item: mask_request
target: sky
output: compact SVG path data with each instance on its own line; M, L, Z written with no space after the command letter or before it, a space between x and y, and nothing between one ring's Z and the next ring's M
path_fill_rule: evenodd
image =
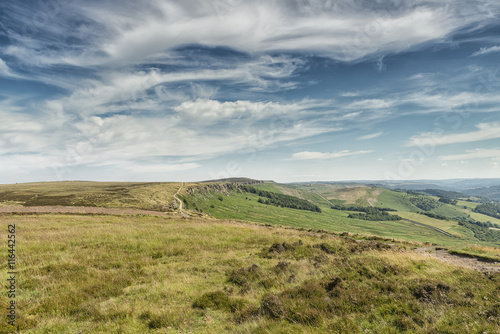
M240 176L284 182L359 180L432 179L500 177L500 1L494 0L195 0L105 1L50 0L44 1L1 1L0 6L0 183L72 180L116 181L196 181Z

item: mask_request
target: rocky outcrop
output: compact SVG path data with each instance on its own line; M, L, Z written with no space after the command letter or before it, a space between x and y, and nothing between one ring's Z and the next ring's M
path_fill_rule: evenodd
M239 191L240 186L244 185L248 185L263 184L265 181L253 180L255 181L242 182L220 183L215 183L201 184L194 186L192 186L187 189L187 193L190 195L193 195L197 193L202 193L207 194L210 192L215 192L222 193L229 196L231 191Z

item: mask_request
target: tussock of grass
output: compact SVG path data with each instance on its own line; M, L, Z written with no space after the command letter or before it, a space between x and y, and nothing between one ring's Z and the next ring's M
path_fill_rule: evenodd
M355 241L346 236L338 237L305 231L210 220L175 220L158 217L124 217L52 215L36 216L3 216L2 224L16 223L18 232L19 278L17 331L24 333L77 332L108 333L327 333L335 332L362 333L425 333L496 332L500 327L499 274L484 274L455 267L407 250L408 244L396 242L390 245L379 239ZM0 301L4 306L8 299L2 293ZM8 329L0 328L0 333L7 333Z

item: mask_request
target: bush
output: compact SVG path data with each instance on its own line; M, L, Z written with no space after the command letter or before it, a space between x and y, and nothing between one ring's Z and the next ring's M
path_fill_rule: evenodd
M270 294L265 296L262 300L260 310L262 314L271 318L275 319L279 319L285 317L286 311L285 307L280 299L274 295Z
M193 308L206 309L216 309L234 312L238 310L243 308L244 304L243 300L231 300L224 292L220 291L210 292L204 294L196 300L192 305Z
M439 207L440 203L437 201L431 198L420 196L416 197L409 198L409 201L414 205L420 209L425 211L429 211Z
M258 279L262 276L262 271L258 265L254 264L247 268L242 268L234 270L230 273L228 278L228 282L232 283L241 287L249 287L250 283Z

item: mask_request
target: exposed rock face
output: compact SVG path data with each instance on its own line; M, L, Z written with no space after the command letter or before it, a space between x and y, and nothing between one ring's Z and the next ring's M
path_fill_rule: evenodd
M168 204L167 209L174 210L176 210L177 209L179 205L177 200L174 200L172 201Z
M241 182L221 183L205 184L194 186L192 186L186 190L189 195L193 195L196 193L208 193L211 191L222 193L229 196L231 191L239 190L241 185L246 185L263 184L264 181L255 180L257 181Z

